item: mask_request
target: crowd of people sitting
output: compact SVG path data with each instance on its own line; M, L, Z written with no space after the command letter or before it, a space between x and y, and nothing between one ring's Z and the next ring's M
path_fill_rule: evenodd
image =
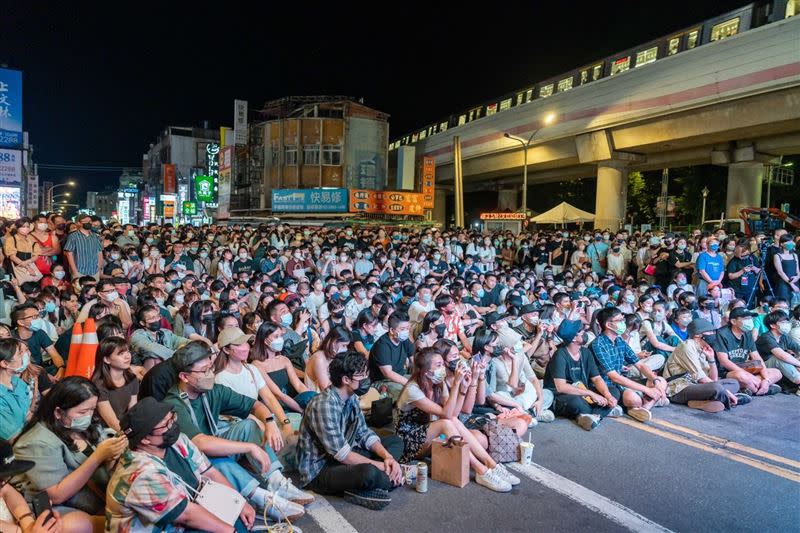
M646 424L656 408L675 403L710 413L732 409L766 395L796 392L800 377L800 275L794 237L779 229L771 235L682 234L572 230L481 233L477 231L370 227L316 228L285 224L192 226L109 224L85 214L70 222L55 214L2 222L3 299L0 329L0 531L245 531L261 517L271 522L300 519L317 494L342 496L349 502L377 510L391 502L391 491L405 482L402 465L425 459L439 436L463 438L476 484L505 493L521 481L489 452L486 421L499 417L520 435L560 416L590 432L606 417L628 416ZM98 343L90 374L68 371L74 327L95 323ZM198 493L221 484L245 498L235 525L224 521ZM391 399L395 415L378 428L364 414L370 397Z

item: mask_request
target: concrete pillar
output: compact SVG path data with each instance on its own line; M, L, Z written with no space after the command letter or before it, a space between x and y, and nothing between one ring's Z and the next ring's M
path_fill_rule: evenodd
M498 211L502 211L506 210L515 211L519 208L518 198L519 192L517 188L511 189L502 189L498 190Z
M435 189L434 204L432 215L433 220L443 227L447 226L446 212L447 190L443 189Z
M744 207L761 207L762 185L764 174L764 165L756 162L733 163L728 166L727 196L725 218L738 218L740 209ZM717 217L706 214L712 219Z
M627 188L627 169L624 163L612 161L598 163L595 216L595 228L602 229L609 228L616 231L624 221L626 214Z

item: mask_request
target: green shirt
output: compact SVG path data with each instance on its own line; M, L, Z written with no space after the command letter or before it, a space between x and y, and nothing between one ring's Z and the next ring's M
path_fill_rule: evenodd
M229 415L243 419L248 417L256 400L240 394L223 385L216 384L211 391L207 392L193 400L181 398L181 392L175 384L169 391L163 400L174 407L181 432L185 434L191 439L198 434L215 435L212 426L212 419L214 425L219 422L219 415ZM204 396L211 419L207 415L203 400Z

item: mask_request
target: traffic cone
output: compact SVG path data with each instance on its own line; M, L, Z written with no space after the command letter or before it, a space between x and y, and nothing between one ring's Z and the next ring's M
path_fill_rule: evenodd
M84 324L82 341L79 353L78 360L75 370L75 375L81 376L91 380L94 370L96 354L98 347L98 340L96 330L95 320L89 317Z
M76 322L73 327L66 368L65 377L75 375L75 370L77 366L83 335L83 329L81 324Z

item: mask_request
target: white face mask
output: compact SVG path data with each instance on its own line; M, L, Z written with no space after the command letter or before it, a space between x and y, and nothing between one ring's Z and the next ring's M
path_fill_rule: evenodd
M36 226L38 230L43 232L47 230L48 229L48 225L45 223L38 223Z
M65 271L55 271L53 274L55 278L59 280L63 280L65 276Z
M786 321L785 321L778 323L779 327L779 330L782 335L786 335L790 333L792 328L790 323Z

